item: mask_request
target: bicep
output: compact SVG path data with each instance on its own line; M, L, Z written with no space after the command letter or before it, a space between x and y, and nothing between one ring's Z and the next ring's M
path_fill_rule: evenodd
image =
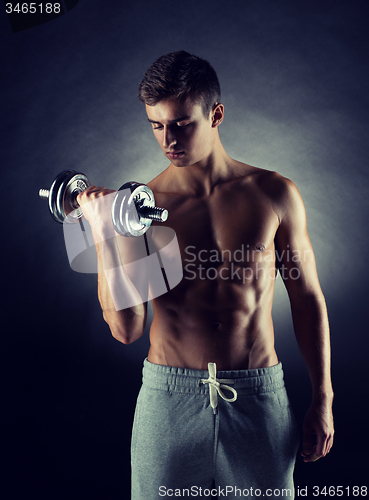
M307 222L304 204L300 194L295 185L291 182L286 180L284 197L283 199L281 221L275 237L276 255L276 259L282 279L285 285L291 301L303 300L308 295L315 295L321 293L316 267L315 257L307 229Z

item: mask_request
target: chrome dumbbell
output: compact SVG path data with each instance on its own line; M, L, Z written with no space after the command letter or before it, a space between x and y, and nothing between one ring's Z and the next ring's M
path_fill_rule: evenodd
M112 207L112 220L114 227L118 234L125 236L140 236L144 234L150 226L152 221L165 222L168 217L168 211L163 208L155 207L155 202L152 190L147 185L134 182L127 182L117 192L114 199ZM49 189L44 188L39 190L39 196L44 199L48 200L50 212L54 220L60 223L73 223L78 222L83 215L82 211L77 201L77 196L91 185L87 176L82 173L71 170L65 170L57 175Z

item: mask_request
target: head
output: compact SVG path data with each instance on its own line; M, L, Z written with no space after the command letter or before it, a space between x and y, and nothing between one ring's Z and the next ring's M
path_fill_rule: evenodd
M220 101L220 89L217 75L209 63L184 51L181 51L162 56L148 69L143 80L140 85L139 94L140 100L145 103L148 118L152 125L155 136L163 152L175 165L180 166L192 165L206 159L212 152L219 137L217 126L222 122L224 109Z
M147 71L139 87L139 99L144 103L150 106L155 106L159 101L172 99L179 100L184 100L188 97L195 103L200 103L205 118L207 118L216 104L220 102L221 94L219 82L216 73L210 64L205 60L184 51L179 51L164 55L155 61Z

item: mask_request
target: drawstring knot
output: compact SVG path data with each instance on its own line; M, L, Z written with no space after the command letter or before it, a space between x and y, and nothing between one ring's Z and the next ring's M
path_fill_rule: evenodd
M234 380L230 379L216 379L216 363L208 363L209 379L201 379L200 382L204 384L209 384L210 402L212 408L215 415L217 413L218 397L217 399L218 393L222 399L228 402L232 402L236 401L237 397L237 393L235 389L225 384L234 384ZM223 393L222 389L227 390L233 393L233 398L227 398Z

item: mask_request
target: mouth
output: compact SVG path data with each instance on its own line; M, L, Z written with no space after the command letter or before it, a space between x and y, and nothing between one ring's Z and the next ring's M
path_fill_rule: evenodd
M169 158L173 160L181 158L185 153L183 152L185 151L169 151L166 153Z

